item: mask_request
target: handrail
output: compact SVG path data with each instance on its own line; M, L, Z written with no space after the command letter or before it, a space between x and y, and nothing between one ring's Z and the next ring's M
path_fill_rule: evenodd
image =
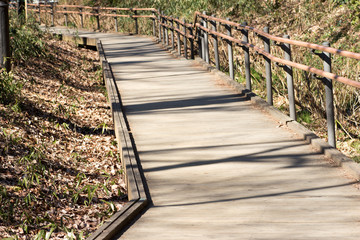
M188 34L175 27L160 21L158 24L167 29L171 29L190 39L196 40L197 35L193 33L200 29L215 36L217 36L242 46L246 46L253 49L259 53L275 62L285 64L300 69L317 74L318 75L332 79L354 87L360 88L360 82L359 82L331 73L298 63L276 57L256 46L212 30L201 25L197 22L199 18L221 23L221 24L233 27L238 30L248 30L253 32L258 35L274 41L278 43L283 43L308 48L355 59L360 60L360 53L356 53L311 43L274 36L258 29L231 21L212 16L209 16L198 11L194 12L194 24L186 23L176 18L162 14L160 11L154 8L127 8L105 7L95 7L76 5L63 5L55 5L59 8L64 8L64 10L58 10L57 13L86 15L97 16L114 17L143 18L157 19L155 15L135 15L127 14L105 13L100 13L99 10L126 11L151 11L155 14L156 13L162 19L175 22L182 26L189 28L192 30L190 34ZM97 12L70 11L65 9L68 8L75 8L96 10ZM52 5L40 4L27 4L30 6L52 7ZM40 10L40 12L50 12L52 11Z
M159 14L159 16L163 18L168 20L177 22L178 23L183 26L190 27L191 27L194 25L190 23L185 23L178 19L171 16L163 15L164 14Z
M82 12L78 11L62 10L57 10L56 13L78 14L94 16L118 17L140 18L155 18L155 16L153 15L139 15L119 14L111 13L113 14L107 13L102 13ZM151 8L122 8L100 7L93 7L78 5L56 5L56 7L61 8L77 8L81 9L102 10L108 10L129 11L153 11L153 12L157 9ZM51 8L53 6L51 5L40 4L41 7L47 7ZM39 12L46 13L51 13L51 11L49 10L42 10ZM39 4L28 4L28 6L34 6L38 8ZM33 9L28 9L31 11L37 11L39 10Z
M120 17L137 18L156 18L152 15L126 15L118 14L96 13L86 12L68 11L57 11L57 13L62 13L79 14L85 15L98 16L116 17ZM40 12L45 12L49 13L52 11L43 10Z
M195 16L194 27L196 22L197 16L213 21L216 21L223 24L235 27L239 29L243 29L250 30L260 35L277 42L286 43L297 46L304 47L316 50L318 50L338 55L355 59L360 60L360 53L356 53L348 51L338 49L330 47L327 47L311 43L301 41L297 40L288 39L271 35L255 28L253 27L247 26L237 23L219 18L206 15L203 14L197 11L195 12Z
M135 23L136 35L138 32L138 18L143 18L152 19L153 23L153 35L169 49L171 43L171 50L175 51L175 43L177 46L178 54L188 58L188 43L190 43L191 60L195 58L195 48L194 43L197 42L197 51L199 56L209 64L211 64L209 49L209 34L213 39L213 46L216 69L220 70L220 66L218 46L218 38L227 41L229 74L231 78L235 78L234 71L233 44L243 47L244 53L244 65L245 71L246 89L251 91L251 86L250 49L256 54L263 56L265 63L267 98L268 104L273 105L271 62L284 69L286 73L288 92L290 117L294 120L296 120L295 98L294 94L293 73L292 68L298 69L312 73L317 78L321 80L325 87L326 97L326 110L328 126L328 139L331 146L336 147L333 99L332 80L360 89L360 82L336 74L331 72L331 54L353 59L360 60L360 53L356 53L331 47L328 44L320 45L297 40L293 40L286 36L282 37L270 35L266 27L263 31L247 25L246 23L240 24L235 22L204 14L197 11L194 14L194 19L193 23L187 23L185 19L181 20L167 15L154 8L127 8L105 7L95 7L75 5L58 5L28 4L36 8L30 9L39 13L39 22L41 22L41 12L52 13L52 24L54 25L55 12L64 14L65 24L67 27L68 19L68 14L78 14L80 17L81 25L83 28L83 16L88 15L97 17L97 29L100 30L100 17L114 17L115 24L115 31L118 31L118 23L117 17L125 17L134 19ZM311 49L313 54L320 57L324 64L324 69L320 69L300 63L294 62L291 58L291 46L296 46L304 48ZM273 40L275 46L280 46L283 51L284 56L283 58L272 55L270 49L270 40ZM249 42L248 32L251 32L262 40L264 47L260 47ZM243 37L242 40L238 39L231 34L232 30L240 30ZM138 15L136 11L151 11L153 15ZM217 29L218 24L224 26L228 34L225 34ZM130 11L135 14L121 14L116 11ZM51 7L51 10L47 11L46 7ZM85 8L92 11L83 11ZM79 11L73 10L78 7ZM321 54L315 51L321 51ZM61 9L56 10L56 7ZM111 13L105 11L112 11Z
M252 44L248 43L245 42L221 33L219 33L209 29L202 26L198 23L196 23L196 27L201 29L213 35L215 35L232 42L236 43L240 45L249 47L253 49L263 56L265 56L275 62L280 63L294 67L303 70L314 73L321 76L334 80L338 81L351 86L358 88L360 88L360 82L354 81L345 77L338 76L338 75L320 70L316 68L286 60L276 57L266 52L262 49Z
M185 34L185 32L184 32L179 29L175 27L164 23L160 23L160 25L165 27L169 29L171 29L179 33L183 36L185 36L190 39L195 39L195 37L193 35L189 34Z
M97 10L95 9L102 10L111 10L128 11L151 11L156 12L158 11L154 8L125 8L107 7L94 7L79 5L70 5L65 4L61 5L56 5L57 7L76 8L88 9L92 9ZM28 6L39 6L39 4L35 4L28 3ZM43 7L50 7L53 5L50 5L40 4Z
M51 7L51 5L44 4L40 3L40 4L29 3L26 5L31 6L37 6L41 5L43 7Z

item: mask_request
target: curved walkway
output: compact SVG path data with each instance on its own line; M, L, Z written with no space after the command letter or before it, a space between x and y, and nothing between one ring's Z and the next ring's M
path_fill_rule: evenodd
M175 59L163 50L149 38L141 37L113 35L102 35L101 38L107 58L112 67L143 168L152 202L151 207L121 235L119 239L133 240L148 239L163 240L176 239L302 239L360 239L360 194L355 181L347 177L341 168L331 167L322 154L316 151L295 133L280 125L268 115L252 106L250 102L234 92L213 75L192 65L192 61Z
M153 203L152 207L122 235L121 239L302 239L359 239L360 229L360 192L352 185L352 181L344 177L339 169L330 167L320 155L293 133L282 127L262 112L252 107L249 102L222 85L214 76L204 71L193 67L189 61L174 59L147 38L127 36L112 44L104 42L104 47L116 77L132 132L135 140Z

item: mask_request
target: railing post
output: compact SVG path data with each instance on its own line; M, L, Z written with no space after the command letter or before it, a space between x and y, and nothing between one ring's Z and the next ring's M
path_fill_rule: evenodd
M80 7L79 9L80 15L80 22L81 28L84 28L83 13L83 8Z
M266 81L267 96L267 100L268 104L273 105L272 83L272 76L271 65L271 61L268 57L264 56L265 62ZM264 51L268 53L270 53L270 39L267 38L263 36L262 37L264 45ZM264 27L264 31L265 33L269 33L269 27Z
M202 42L201 31L198 27L197 29L197 33L196 33L198 37L197 38L198 49L198 53L199 57L203 59L202 48L203 50Z
M118 17L116 16L114 16L114 22L115 32L118 32ZM117 14L117 13L114 9L113 14Z
M166 40L166 44L168 47L169 43L169 30L167 26L166 26L165 26ZM164 19L166 25L168 24L168 23L167 19Z
M64 15L65 25L67 28L68 24L68 13L65 12ZM64 7L63 10L66 11L67 11L67 7Z
M190 58L193 59L195 59L194 50L194 34L193 27L190 27L189 29L192 36L193 37L189 39L190 41L190 48L191 54ZM193 24L191 23L190 23L191 25Z
M187 60L188 55L187 50L187 32L186 21L183 17L184 29L183 27L184 33L184 56Z
M99 6L96 10L95 8L96 14L97 26L97 30L100 30L100 17Z
M159 14L158 19L158 25L159 39L158 37L159 44L162 40L161 31L161 13L159 8L158 10Z
M0 64L1 68L5 68L7 72L9 72L11 67L9 58L10 58L10 47L9 26L9 8L8 1L0 0L0 52Z
M211 36L213 37L213 45L214 49L215 61L216 69L219 70L220 70L219 54L218 49L218 37L215 35ZM216 21L210 21L210 23L212 26L212 30L216 32L217 30L217 26ZM212 15L212 17L215 17L215 15Z
M206 60L205 47L206 49L205 44L204 35L204 31L201 29L200 29L201 45L201 56L203 60ZM201 26L204 26L204 21L205 20L201 19Z
M165 26L162 25L163 39L162 40L163 44L165 44L166 38L165 33L166 35L165 30ZM164 12L162 12L161 17L161 23L164 24L165 22L163 15L164 15Z
M138 23L138 18L137 17L133 18L135 19L135 33L138 34L139 34ZM135 9L134 14L135 15L137 15L137 11Z
M181 55L181 39L180 34L177 30L177 41L178 53L180 57ZM179 30L180 30L180 26L179 22L176 22L177 28ZM178 18L175 19L179 20Z
M41 24L41 4L39 1L38 6L39 12L38 10L39 16L38 15L39 20L38 18L40 26Z
M232 43L231 41L227 41L228 43L228 52L229 68L229 74L231 79L234 79L234 74L233 57L233 50ZM231 26L227 25L225 25L225 27L227 31L227 35L231 37ZM230 21L230 18L226 18L227 21Z
M28 3L29 2L25 1L25 22L27 22L28 16Z
M68 27L68 14L65 12L64 15L65 22L65 26ZM67 7L63 7L64 11L68 11L67 10Z
M292 119L296 121L296 117L295 100L294 92L293 77L293 71L291 66L286 65L284 68L286 72L287 80L288 93L289 103L289 108L290 116ZM290 61L292 60L291 53L291 48L290 44L284 43L286 44L282 44L282 46L284 53L284 59ZM288 35L284 35L283 38L285 38L289 39L289 37Z
M205 45L204 43L205 56L205 60L208 64L210 63L209 54L209 45L208 36L208 32L204 31L204 41ZM203 18L203 25L206 29L208 27L207 20L206 18ZM208 14L204 11L203 14L204 15Z
M172 27L171 30L171 39L172 45L172 49L173 51L175 47L174 42L174 21L172 15L171 17L171 21L170 19L171 27Z
M244 52L244 61L245 69L246 85L246 89L250 91L252 91L251 77L250 60L249 47L244 45L242 48L243 48ZM247 22L243 22L242 24L244 27L241 31L243 35L243 42L248 43L249 43L248 34L248 30L245 29L246 25L247 27Z
M152 18L153 24L153 36L156 37L156 17L154 11L153 13L154 17Z
M49 3L51 4L51 26L54 27L55 25L55 9L54 5L57 3L54 2Z
M326 114L327 118L328 138L328 142L332 147L336 148L335 124L334 117L334 113L333 92L333 84L331 79L327 78L323 78L324 83L325 87L326 101ZM326 72L331 72L331 54L326 52L323 52L321 56L322 56L323 64L325 73ZM327 47L331 47L329 42L325 42L324 41L323 46Z

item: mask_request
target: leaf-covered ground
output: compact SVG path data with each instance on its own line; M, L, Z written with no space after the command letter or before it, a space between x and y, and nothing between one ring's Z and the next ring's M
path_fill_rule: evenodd
M56 239L84 238L96 229L102 221L121 208L126 200L126 192L122 169L113 132L113 126L110 107L107 102L105 89L102 82L97 52L91 50L78 48L72 45L50 38L45 42L47 55L42 58L33 58L13 68L13 78L22 84L21 99L18 104L6 105L0 104L0 238L12 237L16 239L33 239L37 237Z

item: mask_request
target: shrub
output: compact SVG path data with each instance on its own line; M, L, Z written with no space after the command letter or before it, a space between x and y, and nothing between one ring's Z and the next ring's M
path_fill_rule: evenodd
M13 75L10 71L9 73L4 70L0 70L0 103L6 104L15 103L20 99L20 93L22 85L21 82L15 80Z
M44 34L39 28L37 24L30 18L27 24L21 25L19 19L11 11L10 24L10 43L12 60L12 64L17 65L21 63L24 63L34 57L44 57L47 55L46 52L45 43L41 39ZM0 72L0 103L7 105L11 104L19 103L22 84L22 80L15 79L12 72L6 72L3 68Z
M27 24L21 25L17 17L12 17L10 23L10 44L13 62L16 66L18 64L26 61L33 57L45 57L46 55L45 44L42 39L44 34L39 28L33 19L29 18Z

